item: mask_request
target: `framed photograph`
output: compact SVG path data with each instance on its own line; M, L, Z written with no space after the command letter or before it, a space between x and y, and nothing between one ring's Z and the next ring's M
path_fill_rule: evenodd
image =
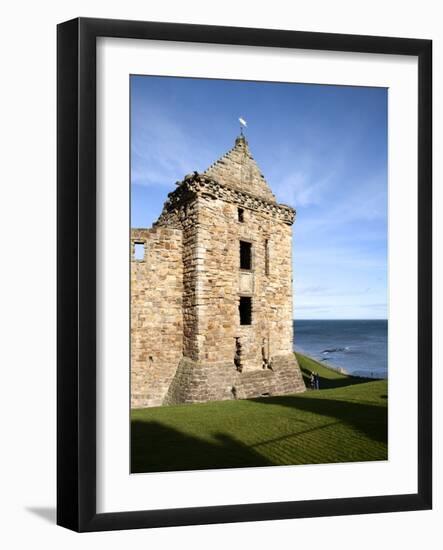
M80 18L58 25L58 473L57 524L80 532L430 509L432 505L432 236L431 231L432 45L431 40Z

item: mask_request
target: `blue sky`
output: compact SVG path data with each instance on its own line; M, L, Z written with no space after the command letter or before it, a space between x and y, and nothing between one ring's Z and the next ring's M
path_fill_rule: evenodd
M295 319L364 319L387 318L387 89L300 84L131 76L131 226L148 227L157 219L168 192L175 190L175 182L194 170L203 171L233 146L235 138L239 133L238 117L242 115L248 122L246 133L251 151L278 200L296 208L297 215L293 230L294 313Z

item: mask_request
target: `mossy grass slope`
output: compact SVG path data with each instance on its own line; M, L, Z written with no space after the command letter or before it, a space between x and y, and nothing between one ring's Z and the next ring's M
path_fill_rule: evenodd
M313 370L320 376L320 390L309 390L302 394L246 400L225 401L132 410L132 440L132 472L147 472L305 464L382 460L387 460L387 381L357 378L337 372L305 356L296 354L306 382Z

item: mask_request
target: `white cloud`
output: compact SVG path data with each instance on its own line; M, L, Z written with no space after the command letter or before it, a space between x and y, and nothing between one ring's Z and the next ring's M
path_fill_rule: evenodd
M296 208L309 206L315 204L320 204L322 200L322 193L332 180L332 174L315 182L312 173L299 171L286 176L279 182L273 186L273 190L276 196L279 201L292 206Z
M187 174L195 170L204 169L201 165L202 159L213 157L201 141L195 142L194 132L186 132L185 128L176 123L170 114L152 105L137 109L138 118L132 122L133 127L131 148L132 158L131 181L135 184L149 186L157 185L168 186L172 191L175 181L180 180Z

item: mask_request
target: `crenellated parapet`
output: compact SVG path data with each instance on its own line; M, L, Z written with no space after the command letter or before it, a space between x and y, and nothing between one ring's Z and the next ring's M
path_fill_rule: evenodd
M178 222L183 216L189 217L189 211L185 208L189 203L199 196L212 199L217 199L237 205L238 207L248 209L263 214L291 226L294 222L296 213L292 207L265 199L247 192L221 183L206 175L195 172L186 176L181 182L177 182L178 186L176 190L168 194L168 198L164 205L163 211L155 225L172 225L174 221Z

